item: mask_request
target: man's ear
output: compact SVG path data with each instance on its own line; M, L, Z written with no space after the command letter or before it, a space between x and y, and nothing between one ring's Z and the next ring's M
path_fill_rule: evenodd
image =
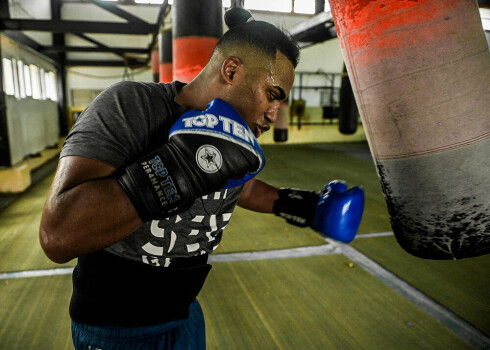
M230 56L224 60L222 65L221 68L221 77L227 85L228 84L232 84L236 81L237 75L241 70L243 66L242 62L239 58L234 56Z

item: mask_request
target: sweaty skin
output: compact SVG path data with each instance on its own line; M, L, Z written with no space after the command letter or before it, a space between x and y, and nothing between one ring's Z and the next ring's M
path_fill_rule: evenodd
M256 57L248 58L242 62L242 66L245 76L242 84L232 91L229 97L230 103L244 119L257 138L264 132L268 131L277 118L280 105L287 97L291 89L294 79L294 69L292 64L282 53L278 52L274 60L266 57Z

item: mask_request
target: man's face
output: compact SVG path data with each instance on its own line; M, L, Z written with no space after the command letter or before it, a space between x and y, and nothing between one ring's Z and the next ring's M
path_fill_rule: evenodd
M277 117L280 104L287 98L292 87L294 79L294 69L293 65L284 54L278 52L274 61L254 60L244 65L245 71L245 77L234 89L230 102L240 115L242 116L246 123L257 137L271 128L270 124L274 123Z

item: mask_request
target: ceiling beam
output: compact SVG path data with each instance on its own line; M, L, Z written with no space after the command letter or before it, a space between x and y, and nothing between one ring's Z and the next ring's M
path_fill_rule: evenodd
M323 25L328 22L332 22L333 24L333 18L331 13L330 11L328 12L322 12L313 16L310 18L300 23L288 31L294 36L318 26L319 25Z
M36 51L40 51L45 47L36 41L22 32L18 31L4 31L3 34L15 41L27 46L35 50Z
M300 23L291 29L290 30L291 35L299 42L299 46L302 48L337 37L337 33L334 24L331 12L321 12L306 20Z
M159 13L155 24L157 28L152 34L152 38L148 46L148 60L152 59L151 58L151 51L152 51L156 41L160 27L161 26L164 19L170 9L170 7L168 4L168 0L164 0L160 7Z
M97 46L99 47L77 46L47 46L39 50L43 53L73 52L85 52L108 53L114 53L120 55L124 55L125 53L129 53L148 54L148 48L124 47L103 47Z
M68 66L85 66L108 67L124 67L126 66L132 68L146 67L148 63L144 60L129 59L131 60L67 60L65 64Z
M144 35L151 34L158 30L158 26L153 24L129 23L109 22L87 21L55 20L42 20L20 19L0 19L0 30L37 31L43 31L59 33L93 33L116 34L125 34Z
M109 12L126 20L129 22L133 23L148 24L147 22L118 7L114 4L106 1L98 0L89 0L89 1L98 6Z
M72 34L83 39L87 41L96 45L95 49L107 50L109 51L99 51L102 52L111 52L109 47L102 43L92 38L91 38L84 34L80 33L74 33ZM124 56L124 53L117 52L117 50L115 51L111 51L115 54L122 57Z

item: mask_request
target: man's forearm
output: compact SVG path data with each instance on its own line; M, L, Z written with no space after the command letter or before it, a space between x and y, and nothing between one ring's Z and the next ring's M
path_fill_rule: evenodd
M268 184L263 181L257 179L253 179L246 183L238 204L241 207L258 212L267 213L273 213L273 209L274 203L279 197L277 188Z
M66 262L78 256L105 248L126 237L142 223L134 208L115 178L107 178L91 180L59 193L54 189L50 192L44 208L40 229L40 242L47 256L52 260L59 263Z

